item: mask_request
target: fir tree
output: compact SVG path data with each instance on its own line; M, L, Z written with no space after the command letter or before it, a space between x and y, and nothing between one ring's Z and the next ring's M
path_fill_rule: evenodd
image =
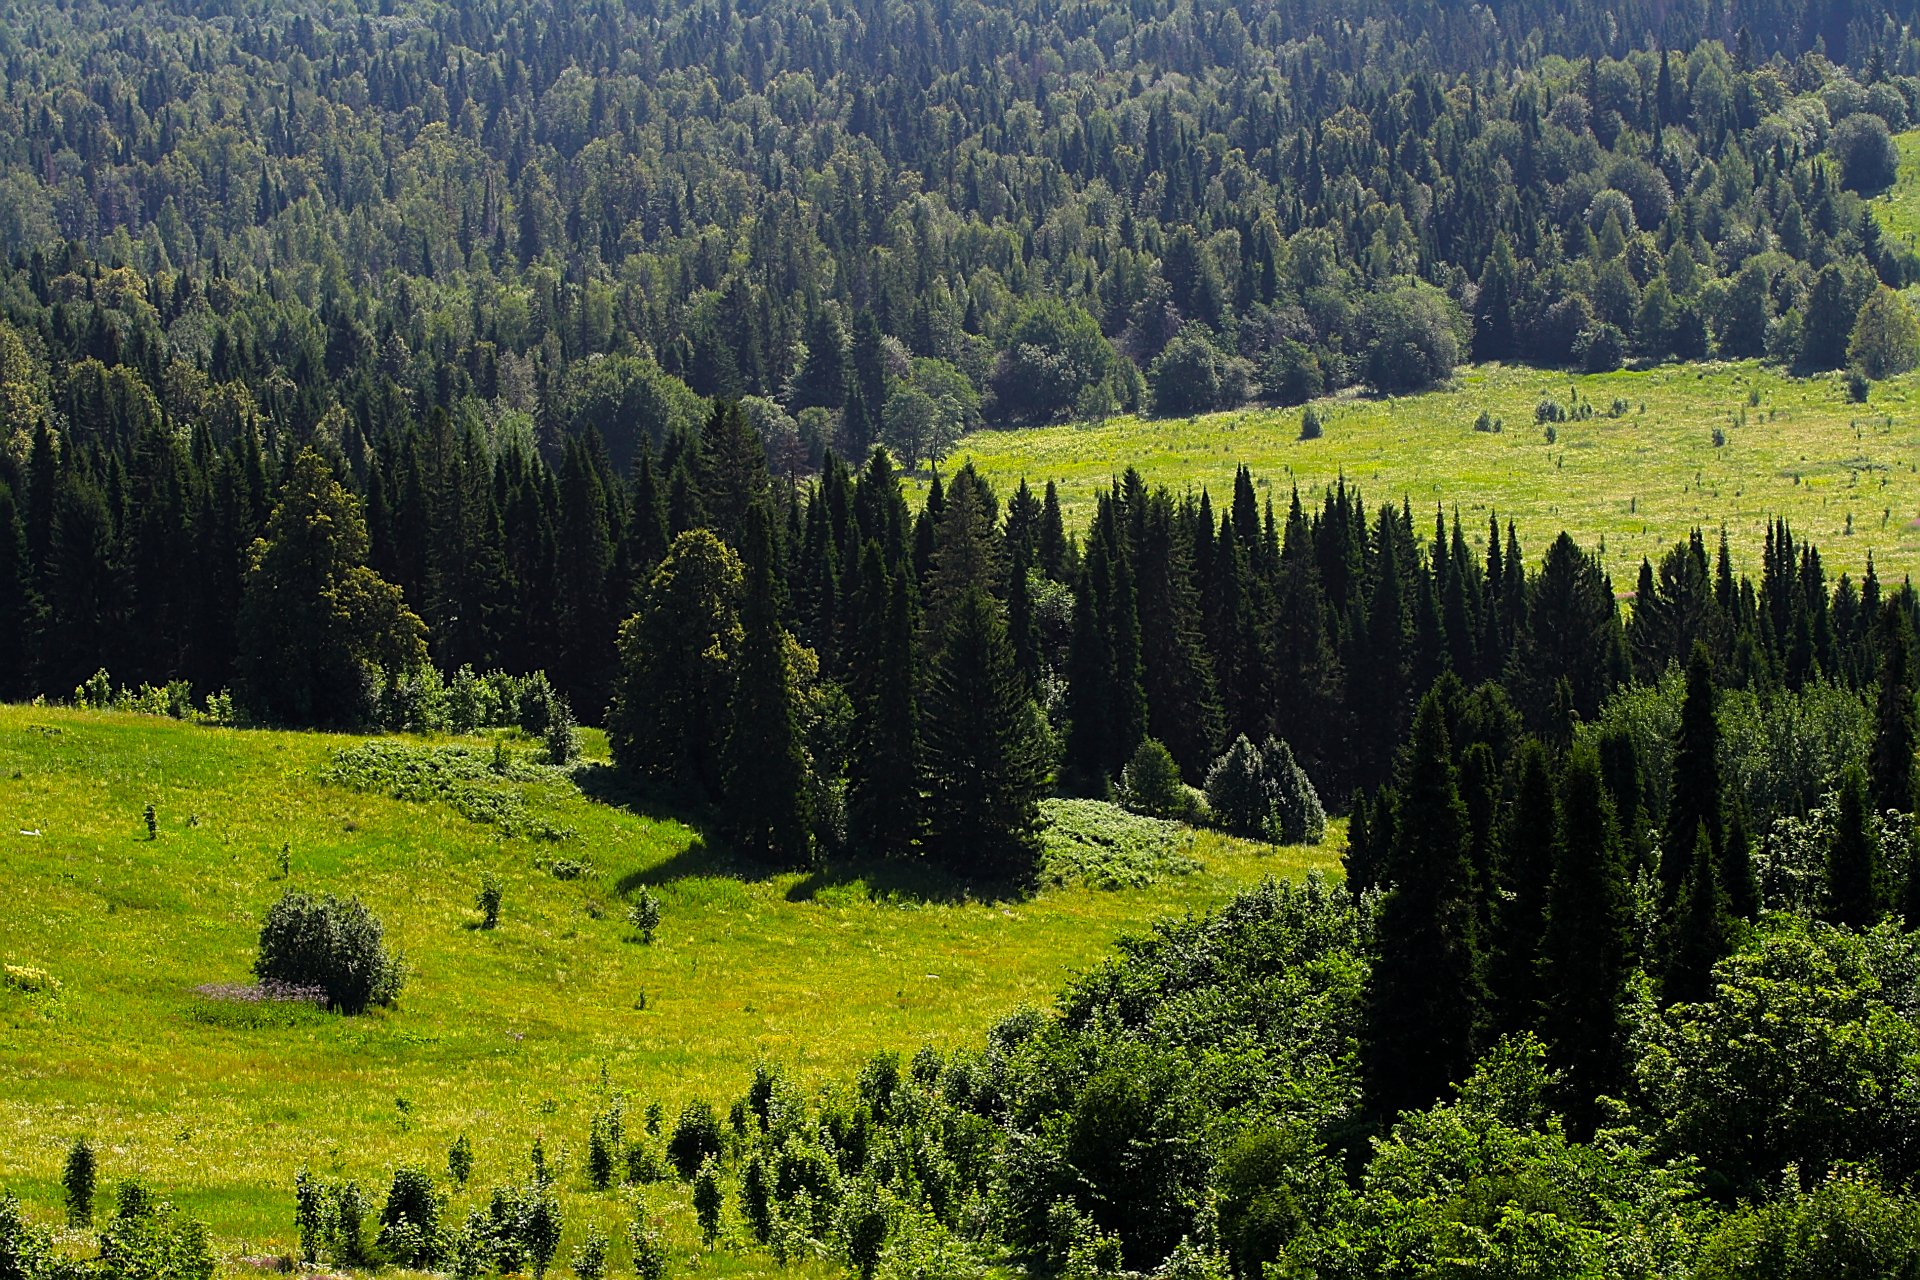
M1675 747L1661 861L1661 877L1669 904L1681 891L1691 873L1699 829L1705 831L1709 855L1718 864L1722 840L1722 789L1719 759L1719 733L1715 710L1715 692L1712 663L1704 644L1696 643L1688 665L1680 728ZM1723 892L1718 874L1712 877L1717 892Z
M1441 699L1430 693L1421 703L1412 728L1388 877L1392 883L1380 910L1377 953L1368 994L1370 1037L1366 1084L1372 1112L1383 1119L1429 1105L1468 1072L1476 1054L1486 1001L1468 847L1467 815L1458 788Z
M1489 962L1489 983L1499 1030L1504 1034L1532 1028L1543 991L1536 979L1536 965L1547 924L1550 880L1557 870L1555 835L1555 794L1546 748L1536 739L1530 739L1522 748L1514 764L1513 796L1500 835L1492 953Z
M1820 914L1833 923L1864 929L1878 922L1886 912L1886 886L1879 845L1869 820L1868 784L1864 772L1852 765L1843 772L1837 798L1834 831L1825 866L1825 892Z
M1668 926L1663 996L1668 1003L1705 1000L1712 995L1711 968L1733 948L1733 927L1706 821L1697 822L1694 845L1687 863L1687 873Z
M848 837L854 850L884 856L905 856L912 851L919 837L921 815L919 717L915 694L915 630L906 573L889 574L879 543L868 542L861 561L860 628L852 673L854 717L848 763Z
M1538 961L1539 1025L1554 1064L1564 1073L1568 1112L1583 1131L1598 1120L1593 1098L1618 1086L1622 1069L1621 995L1629 960L1631 901L1612 800L1602 782L1598 757L1589 746L1574 747L1559 780L1553 867L1547 897L1547 915Z
M1020 681L999 607L983 586L967 590L953 610L928 690L923 728L929 838L941 859L955 872L998 882L1025 882L1036 872L1039 853L1039 804L1048 776L1041 718Z
M1879 622L1877 637L1879 653L1874 737L1869 759L1871 806L1877 811L1914 812L1916 801L1915 753L1920 741L1920 715L1916 715L1915 676L1913 670L1913 633L1906 611L1896 603L1888 603Z
M741 628L726 747L724 795L726 818L741 849L762 860L787 867L807 862L809 821L806 761L800 741L788 648L793 640L781 625L770 511L762 501L747 509L743 546L744 592L740 614Z

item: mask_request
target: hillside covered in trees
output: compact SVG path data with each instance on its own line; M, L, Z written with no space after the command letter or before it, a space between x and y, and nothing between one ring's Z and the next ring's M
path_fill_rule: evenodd
M996 490L969 465L931 476L917 509L904 485L969 429L1430 388L1469 358L1601 371L1630 362L1761 356L1801 375L1849 369L1853 395L1920 362L1919 257L1884 239L1864 198L1893 179L1896 133L1920 118L1920 49L1910 4L1842 3L1394 5L1137 0L1125 5L789 0L760 3L56 3L0 7L0 691L259 726L542 734L557 787L575 785L576 718L604 726L613 764L595 797L684 817L750 870L931 862L960 895L1021 895L1038 873L1043 801L1067 794L1270 843L1318 841L1345 816L1345 885L1262 890L1212 918L1167 924L971 1054L877 1060L851 1089L810 1099L767 1069L722 1128L710 1107L643 1138L603 1119L594 1183L686 1181L709 1248L732 1204L741 1241L906 1274L1346 1276L1911 1274L1920 1263L1916 809L1916 597L1873 572L1830 579L1819 550L1777 520L1753 565L1702 529L1619 583L1570 534L1524 548L1512 526L1357 488L1173 493L1124 465L1079 526L1043 477ZM544 1272L562 1232L543 1145L532 1174L455 1227L426 1173L402 1169L369 1249L358 1187L300 1175L298 1227L307 1264ZM206 1280L206 1241L135 1193L104 1237L96 1275ZM0 1197L0 1276L74 1275L65 1254ZM361 903L290 897L274 933L292 952L328 912L379 942ZM140 1272L114 1231L180 1254ZM661 905L620 886L650 944ZM658 1264L643 1217L632 1256L648 1280ZM601 1280L607 1240L573 1267Z

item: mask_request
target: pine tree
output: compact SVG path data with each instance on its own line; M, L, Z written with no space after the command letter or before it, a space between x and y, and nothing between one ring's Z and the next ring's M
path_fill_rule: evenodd
M763 501L747 509L743 546L744 592L741 609L741 630L726 747L724 798L726 818L741 849L775 866L805 865L809 849L809 827L807 766L800 739L788 647L793 640L780 624L781 607L775 570L771 512Z
M707 523L726 541L738 549L746 536L750 508L769 494L764 445L737 400L717 400L700 434L695 471L700 501Z
M904 856L911 853L920 836L921 810L919 715L915 694L915 630L906 573L889 574L879 542L868 542L861 561L860 628L852 670L854 717L848 763L848 839L855 851L885 856Z
M1863 771L1852 765L1843 772L1838 792L1834 834L1826 860L1824 900L1820 914L1833 923L1864 929L1878 922L1886 911L1886 885L1878 842L1869 822L1867 780Z
M1593 1099L1617 1086L1622 1072L1620 1002L1629 960L1631 901L1612 800L1603 784L1597 754L1588 746L1574 747L1559 780L1553 867L1547 898L1547 917L1538 960L1539 1025L1554 1064L1565 1074L1567 1112L1581 1130L1590 1129L1597 1118Z
M927 692L923 728L929 840L940 858L955 872L994 881L1024 883L1036 872L1039 854L1039 804L1048 776L1041 718L1020 681L999 607L983 586L966 591L953 610Z
M1431 693L1422 700L1413 725L1387 878L1391 883L1378 921L1378 949L1367 998L1371 1033L1366 1085L1372 1112L1383 1119L1427 1106L1468 1073L1477 1051L1486 999L1468 847L1467 815L1460 797L1441 700Z
M1711 971L1714 964L1733 949L1733 927L1706 821L1699 821L1685 879L1668 926L1663 996L1667 1002L1698 1002L1712 995Z

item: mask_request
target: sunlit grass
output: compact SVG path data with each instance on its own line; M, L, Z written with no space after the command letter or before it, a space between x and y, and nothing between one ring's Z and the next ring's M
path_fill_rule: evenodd
M1299 440L1302 411L1253 409L1174 421L1137 419L968 436L947 464L949 470L969 459L1004 492L1024 477L1037 488L1058 480L1070 529L1082 529L1098 492L1132 465L1151 483L1211 492L1217 513L1227 505L1237 464L1248 465L1283 519L1292 485L1310 502L1341 476L1360 486L1369 505L1407 500L1420 530L1431 530L1435 508L1458 509L1476 546L1483 544L1490 511L1515 522L1528 555L1536 559L1563 528L1591 549L1602 546L1617 587L1630 590L1641 556L1657 556L1696 526L1714 540L1725 526L1741 571L1758 574L1757 555L1769 517L1789 518L1798 536L1816 541L1831 572L1861 573L1871 550L1883 580L1920 571L1920 374L1874 385L1867 405L1850 403L1841 376L1798 380L1757 362L1661 366L1651 370L1582 375L1498 365L1463 368L1453 388L1411 397L1374 400L1351 394L1317 403L1325 434L1312 442ZM1555 424L1555 442L1535 420L1535 406L1543 399L1592 404L1593 418ZM1473 429L1482 410L1504 422L1498 434Z
M0 1178L44 1218L55 1212L63 1151L81 1133L99 1143L106 1182L136 1171L210 1223L227 1253L292 1246L292 1181L297 1168L360 1178L381 1194L391 1167L409 1161L442 1172L447 1143L465 1131L477 1154L476 1188L526 1176L526 1154L537 1132L563 1164L572 1242L585 1218L625 1221L618 1198L587 1196L579 1167L590 1116L616 1088L634 1117L651 1100L672 1115L694 1095L723 1105L742 1091L758 1058L774 1059L813 1085L847 1077L875 1050L977 1044L992 1021L1021 1004L1046 1004L1067 976L1158 915L1208 908L1260 877L1334 866L1341 833L1317 849L1269 850L1201 833L1190 848L1203 870L1134 891L1051 888L1024 900L973 902L936 877L884 868L868 878L728 875L687 826L591 799L566 782L525 784L533 811L578 834L562 844L504 838L443 806L360 794L317 781L330 752L355 740L324 735L216 730L138 716L0 707L0 961L48 968L63 986L52 999L0 987ZM383 919L413 973L397 1008L350 1020L306 1010L213 1004L193 992L198 983L247 981L260 916L287 886L363 896ZM650 884L666 907L657 943L631 942L624 896ZM505 885L500 928L483 932L472 898L487 869ZM681 1251L695 1240L681 1192L661 1187L649 1201L669 1210ZM556 856L592 860L589 878L561 882L544 869ZM142 808L155 804L160 838L147 840ZM585 790L617 795L589 765ZM284 841L292 874L278 878Z

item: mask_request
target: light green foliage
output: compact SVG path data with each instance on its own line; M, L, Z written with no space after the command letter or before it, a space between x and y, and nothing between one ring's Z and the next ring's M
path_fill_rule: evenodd
M1144 737L1122 772L1120 790L1121 801L1127 808L1152 817L1189 821L1199 819L1205 806L1204 798L1184 783L1177 765L1165 745L1150 737Z
M322 781L357 791L419 802L442 801L471 822L494 826L510 837L525 835L556 842L572 838L574 831L532 814L528 784L556 783L556 773L514 753L484 752L469 746L428 747L393 741L375 741L337 751L319 775Z
M1698 1156L1711 1186L1742 1194L1758 1191L1775 1172L1793 1163L1807 1178L1818 1178L1845 1162L1875 1160L1890 1179L1911 1177L1920 1145L1920 1091L1914 1085L1913 1064L1920 1059L1920 943L1888 923L1862 934L1781 914L1763 918L1753 943L1715 965L1713 1000L1649 1012L1636 1037L1634 1074L1639 1108L1662 1150Z
M1103 889L1142 888L1166 876L1189 875L1201 866L1188 852L1193 836L1176 822L1133 814L1107 802L1075 799L1049 799L1041 802L1044 879L1053 884L1080 883Z
M1619 1275L1681 1275L1691 1254L1692 1188L1681 1173L1664 1168L1630 1131L1607 1134L1591 1145L1573 1143L1544 1105L1550 1083L1540 1042L1527 1038L1498 1047L1462 1086L1460 1100L1404 1117L1391 1135L1377 1143L1356 1193L1341 1194L1329 1213L1285 1248L1282 1274L1353 1280L1388 1275L1579 1277L1592 1280Z
M1859 1175L1837 1175L1807 1190L1796 1189L1777 1201L1744 1208L1726 1219L1703 1242L1694 1276L1696 1280L1869 1280L1912 1275L1920 1265L1920 1204Z
M179 1212L168 1202L156 1199L138 1181L121 1184L115 1216L101 1229L96 1274L104 1280L210 1280L215 1268L206 1225Z

